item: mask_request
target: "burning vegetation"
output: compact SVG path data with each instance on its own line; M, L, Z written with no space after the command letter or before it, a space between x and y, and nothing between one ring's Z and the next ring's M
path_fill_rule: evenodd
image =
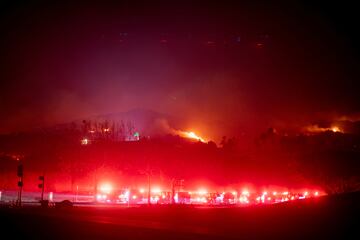
M145 185L150 177L153 184L169 190L174 179L183 179L189 192L200 181L205 181L215 189L233 186L233 191L241 187L241 183L251 183L258 188L274 185L295 189L305 187L321 190L327 193L346 192L359 189L359 173L360 139L359 135L339 133L337 128L311 135L296 135L288 136L279 134L275 131L268 131L256 139L226 138L218 145L211 141L207 142L194 132L174 130L171 134L153 137L143 137L132 124L90 123L85 120L81 126L64 129L58 129L47 132L46 136L42 133L34 132L15 135L3 135L0 139L0 147L4 153L1 158L1 189L16 189L13 170L17 164L11 156L23 156L22 161L26 172L24 180L24 190L36 189L36 180L38 175L46 174L48 191L71 191L94 192L102 181L107 179L124 188L137 188ZM268 189L272 192L277 190Z
M205 140L204 139L193 132L190 131L190 132L179 131L179 135L183 137L196 140L201 142L205 142Z

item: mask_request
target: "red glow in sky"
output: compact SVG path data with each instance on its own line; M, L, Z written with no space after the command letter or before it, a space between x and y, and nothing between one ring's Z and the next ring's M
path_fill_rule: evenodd
M110 113L126 112L133 109L148 109L180 119L182 129L194 128L217 140L224 136L238 135L275 125L305 125L315 120L313 114L334 112L344 115L355 114L360 111L358 94L354 79L358 79L355 45L350 43L353 31L338 35L338 27L342 24L353 24L357 21L347 23L345 19L327 19L331 14L318 14L317 10L306 12L303 3L292 3L275 6L270 3L259 5L235 4L227 5L220 2L213 4L198 4L182 2L174 9L170 2L159 6L147 2L140 6L129 3L119 4L89 4L85 7L80 4L47 4L44 12L35 4L15 5L4 11L1 24L3 30L0 79L1 112L0 133L53 125ZM312 57L308 58L307 52L311 52ZM307 92L299 97L298 92ZM278 10L285 14L277 14Z

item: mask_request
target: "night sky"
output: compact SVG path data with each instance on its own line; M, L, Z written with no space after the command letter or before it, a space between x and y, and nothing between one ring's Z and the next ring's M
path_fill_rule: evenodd
M271 126L290 128L302 126L325 119L335 120L341 117L356 120L360 112L359 81L359 50L356 24L358 20L355 4L308 5L299 2L270 4L237 4L221 1L217 4L166 1L162 2L142 3L111 2L85 3L17 3L13 1L1 2L0 74L0 133L18 131L65 122L100 114L128 111L132 109L147 109L175 116L193 123L193 127L214 136L237 134L248 131L263 130Z

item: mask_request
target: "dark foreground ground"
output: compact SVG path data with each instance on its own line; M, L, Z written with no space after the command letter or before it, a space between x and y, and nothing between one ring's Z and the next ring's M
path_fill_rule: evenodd
M0 234L0 239L128 239L360 239L360 193L349 194L329 197L324 197L268 206L264 206L240 208L198 208L187 206L182 207L160 206L130 208L108 207L74 207L70 209L43 209L34 207L30 208L17 209L4 207L0 208L1 229Z

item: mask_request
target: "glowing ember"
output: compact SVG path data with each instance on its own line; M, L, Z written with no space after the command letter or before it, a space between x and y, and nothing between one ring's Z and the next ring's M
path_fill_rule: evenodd
M341 132L341 130L336 126L335 126L331 128L331 131L334 132Z

